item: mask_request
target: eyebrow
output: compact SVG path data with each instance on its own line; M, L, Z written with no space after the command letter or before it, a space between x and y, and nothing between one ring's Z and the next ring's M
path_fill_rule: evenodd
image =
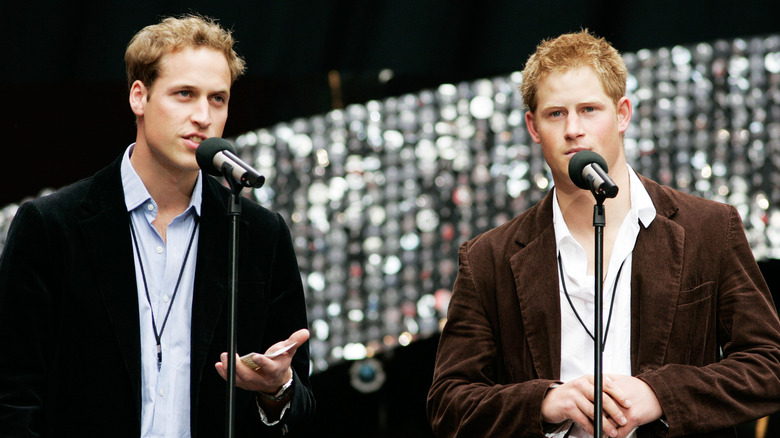
M198 90L203 91L203 88L201 87L185 83L174 84L175 83L170 85L169 89L180 90ZM215 94L230 95L230 88L225 89L221 87L220 89L207 91L207 94L211 95Z
M586 106L595 106L604 105L608 104L608 102L597 100L599 99L588 99L581 102L578 102L574 104L575 107ZM570 105L559 103L553 103L555 104L550 104L543 106L539 106L538 109L543 110L547 110L557 108L566 108Z

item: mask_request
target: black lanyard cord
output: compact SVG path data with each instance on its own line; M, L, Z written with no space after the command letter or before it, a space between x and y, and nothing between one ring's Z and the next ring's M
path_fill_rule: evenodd
M559 251L558 256L559 273L564 292L568 302L576 317L591 339L595 341L595 337L589 330L577 311L568 293L565 282L561 256ZM620 266L620 267L614 282L608 319L604 335L604 339L602 345L602 353L606 345L606 341L611 321L617 285L625 262L625 258Z
M139 265L141 272L145 290L147 301L150 307L153 331L157 346L158 366L158 371L161 369L162 357L161 338L173 305L183 274L194 239L196 233L199 225L197 216L195 216L195 223L187 248L178 277L161 329L158 333L146 277L137 238L132 220L131 219L130 227L132 238L134 244Z

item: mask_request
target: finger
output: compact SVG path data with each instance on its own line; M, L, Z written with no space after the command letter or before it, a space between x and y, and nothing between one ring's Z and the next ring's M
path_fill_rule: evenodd
M572 420L579 425L587 434L593 436L594 426L592 422L588 417L583 414L576 419Z
M591 420L593 413L592 408L590 414L580 409L580 410L571 414L571 419L576 423L588 434L592 436L593 435L594 427L592 420Z
M253 363L258 367L254 371L263 371L267 373L273 373L280 369L285 369L291 365L292 355L291 351L286 352L274 357L270 357L263 355L254 355L252 358Z
M265 354L267 358L271 359L286 353L290 351L289 355L293 355L297 349L298 343L294 342L284 341L285 342L278 343L269 348Z
M235 369L235 379L237 384L251 379L251 378L254 373L253 369L244 364L236 354ZM227 380L228 376L228 371L229 365L227 359L227 353L222 353L220 356L220 362L215 363L215 368L219 374L223 379Z
M290 336L290 340L294 340L299 346L308 340L310 336L310 331L304 328L299 330L295 332Z
M602 413L602 420L601 422L603 434L607 436L614 437L618 434L619 425L604 413ZM591 422L590 427L589 434L594 435L593 431L595 430L595 422ZM590 418L595 418L595 407L589 414Z
M572 418L590 434L592 435L595 428L596 407L595 402L595 388L591 385L594 381L593 376L586 376L586 379L580 382L579 388L581 396L577 401L577 407L582 413L582 418ZM602 429L605 434L609 436L616 436L619 428L623 412L610 397L602 392L601 405L602 414L601 421Z
M304 328L293 333L287 340L278 342L272 346L266 351L265 355L273 357L279 354L283 354L288 351L290 355L293 355L299 346L304 343L309 339L310 335L309 331Z
M594 392L592 388L588 391L581 391L583 397L579 398L576 402L578 408L582 416L573 416L572 419L578 423L585 430L591 435L594 435L595 425L595 405L592 400ZM608 416L604 401L610 397L602 396L602 429L605 434L609 436L617 436L619 423ZM612 400L610 410L616 406ZM618 414L622 416L622 411L617 409Z
M581 388L581 392L587 397L591 404L595 403L595 377L592 375L586 375L584 381L580 380ZM593 412L591 410L591 419L593 418L592 416Z
M220 362L215 363L215 368L218 373L223 379L227 380L227 365L226 361L227 357L227 353L222 353L220 356Z
M628 394L608 375L603 378L603 391L609 395L615 402L619 403L622 407L627 408L631 407L631 402L628 397Z
M227 379L227 374L224 367L223 367L221 362L217 362L216 364L215 362L215 368L219 375L225 380Z
M255 367L250 367L243 363L242 361L238 360L236 367L236 377L237 381L244 382L255 382L264 381L268 375L266 370L259 366Z
M602 418L602 429L605 435L612 437L616 437L619 433L620 425L616 424L616 423L613 419L609 418L604 415Z
M592 426L594 411L594 391L593 382L591 376L585 376L572 382L574 391L569 395L571 396L576 408L574 411L569 413L570 418L579 424L584 428L590 428L592 431Z
M623 411L617 403L609 395L605 394L603 396L602 407L603 413L606 419L609 419L615 427L623 426L627 423L627 419Z
M611 379L606 375L602 380L602 430L609 436L616 436L618 428L626 424L627 420L622 410L612 398L612 393L626 401L625 394L619 386ZM595 377L594 375L586 375L585 379L588 383L588 387L584 388L583 393L591 404L583 407L592 423L595 416Z

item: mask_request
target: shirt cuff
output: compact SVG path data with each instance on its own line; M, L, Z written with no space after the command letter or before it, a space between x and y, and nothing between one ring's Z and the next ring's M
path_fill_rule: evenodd
M545 438L563 438L567 436L574 423L572 420L567 420L563 422L556 424L549 424L545 423L543 430Z
M291 405L291 399L286 403L281 412L278 420L272 422L268 420L267 416L259 401L259 397L262 396L273 399L282 399L286 393L292 389L294 372L291 372L290 378L282 387L277 394L271 396L256 394L255 399L259 414L262 422L268 426L275 426L280 422Z
M279 419L273 422L269 421L267 416L263 409L259 403L256 398L256 403L261 420L265 425L270 426L274 426L278 424L283 418L285 414L291 406L291 401L288 401L283 408L280 415Z

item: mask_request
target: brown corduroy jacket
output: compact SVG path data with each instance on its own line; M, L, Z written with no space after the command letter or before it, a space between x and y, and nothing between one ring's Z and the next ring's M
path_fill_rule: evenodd
M631 373L649 384L660 401L669 429L656 422L639 428L638 436L734 436L734 426L780 410L780 323L771 296L749 246L740 217L734 207L684 194L641 177L658 213L648 228L641 228L632 257L631 295ZM561 319L551 192L542 201L514 219L463 244L459 251L460 266L438 350L433 382L428 395L428 415L434 432L441 437L463 437L542 436L541 403L549 386L560 378Z

